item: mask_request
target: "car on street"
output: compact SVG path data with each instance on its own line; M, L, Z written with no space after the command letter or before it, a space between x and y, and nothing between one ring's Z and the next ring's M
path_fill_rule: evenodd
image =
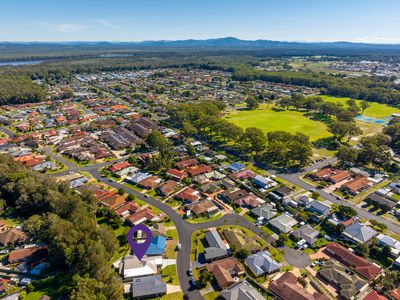
M187 273L188 273L189 276L193 276L193 272L191 268L189 268Z

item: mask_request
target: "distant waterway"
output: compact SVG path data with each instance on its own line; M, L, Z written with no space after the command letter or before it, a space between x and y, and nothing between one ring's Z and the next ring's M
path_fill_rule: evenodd
M34 65L39 64L43 62L43 60L23 60L19 61L0 61L0 67L3 66L15 66L30 65Z

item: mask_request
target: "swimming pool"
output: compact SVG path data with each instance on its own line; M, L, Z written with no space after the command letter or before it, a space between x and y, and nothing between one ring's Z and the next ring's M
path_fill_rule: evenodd
M389 122L391 118L391 116L383 118L384 119L379 119L371 117L369 117L362 115L358 115L360 116L356 116L355 119L358 120L369 123L371 123L379 125L384 125L384 126L388 125Z

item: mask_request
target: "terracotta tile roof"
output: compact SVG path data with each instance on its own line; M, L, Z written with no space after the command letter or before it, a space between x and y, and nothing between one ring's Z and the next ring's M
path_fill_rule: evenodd
M217 210L218 209L215 204L208 200L204 200L204 201L192 203L187 206L187 208L195 213L196 215L205 213L211 211Z
M128 162L124 161L125 162L121 162L114 164L111 166L109 168L110 171L113 172L113 173L126 168L131 166L132 165Z
M34 255L43 256L47 255L47 249L44 247L33 247L29 248L25 248L14 250L9 253L9 259L8 257L9 262L15 262L24 260Z
M137 204L132 201L131 202L127 202L122 206L114 210L116 214L120 215L118 216L123 216L124 211L125 212L129 212L129 214L135 213L135 212L139 210L140 206L137 205Z
M365 177L358 177L342 185L342 189L343 188L347 189L353 192L357 192L368 187L369 187L370 181Z
M155 214L147 208L137 212L126 219L131 223L134 224L140 220L143 219L147 219L145 220L149 221L155 217Z
M162 194L164 195L168 195L173 192L176 187L177 187L177 183L175 181L171 180L167 180L167 181L163 183L163 184L158 187L158 191Z
M349 172L347 171L339 171L333 175L329 176L329 179L334 182L339 182L350 177L351 176Z
M190 158L192 159L183 160L179 162L178 162L174 165L179 169L184 169L188 167L193 166L198 164L198 160L194 158Z
M213 273L216 280L218 284L221 288L228 286L234 283L233 275L239 275L244 273L244 269L238 260L234 257L230 257L215 261L206 265L207 271Z
M249 179L253 179L256 175L256 173L251 170L243 170L231 174L232 177L236 179L240 179L242 180Z
M171 169L167 171L166 174L170 176L179 180L182 180L187 175L185 171L183 171L175 169Z
M379 294L374 290L371 291L371 292L367 294L364 298L361 299L363 300L389 300L386 297Z
M187 171L187 173L191 175L192 177L197 175L209 172L213 171L212 170L212 169L209 165L201 164L199 165L193 166L188 168Z
M382 269L378 266L370 262L364 258L357 255L353 253L349 250L341 245L335 242L326 245L326 251L329 253L334 255L334 257L338 259L343 263L348 266L353 268L357 273L370 280L374 279L381 273Z
M321 178L321 179L324 178L329 175L333 175L335 173L333 169L329 168L326 168L322 169L312 174L314 177Z
M194 202L200 199L199 193L195 190L189 187L187 187L187 188L178 193L175 197L178 199L185 200L192 202Z
M389 291L390 296L394 298L396 300L400 300L400 287L394 290Z
M148 189L152 189L159 185L161 181L161 179L159 177L155 176L151 176L137 183L141 186Z
M326 300L330 299L327 296L317 293L312 294L307 291L297 284L297 277L293 273L287 272L280 277L276 280L271 282L269 286L269 290L281 298L285 300Z
M115 194L113 197L109 198L102 202L105 206L107 206L110 210L114 210L114 209L119 207L120 206L125 202L126 198L126 196L122 195Z

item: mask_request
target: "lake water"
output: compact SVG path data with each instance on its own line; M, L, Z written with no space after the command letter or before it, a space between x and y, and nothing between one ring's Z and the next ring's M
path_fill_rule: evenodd
M0 61L0 66L15 66L28 65L32 65L39 64L43 62L42 60L22 60L20 61Z

